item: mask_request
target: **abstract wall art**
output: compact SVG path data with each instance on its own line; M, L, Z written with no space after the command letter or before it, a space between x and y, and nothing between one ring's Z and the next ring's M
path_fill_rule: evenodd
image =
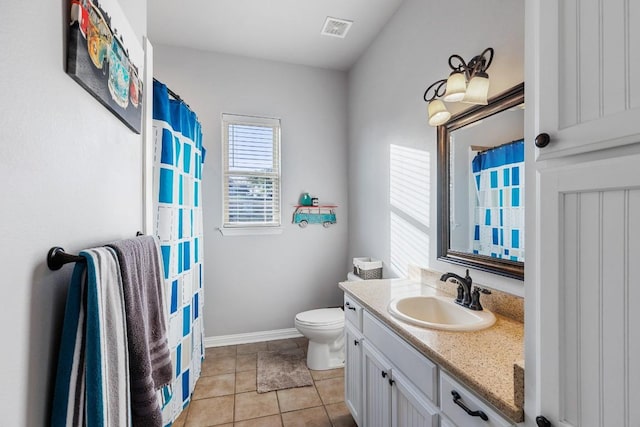
M120 6L116 0L70 0L70 13L67 61L67 73L133 131L137 134L141 133L142 117L143 84L141 79L143 75L144 55L143 49Z

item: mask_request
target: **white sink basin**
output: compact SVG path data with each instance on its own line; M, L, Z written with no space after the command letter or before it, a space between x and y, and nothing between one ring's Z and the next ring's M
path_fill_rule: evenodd
M419 326L436 329L452 331L472 331L484 329L493 325L496 319L493 313L487 310L474 311L456 304L451 298L432 296L415 296L395 299L390 302L388 309L391 315L400 320Z

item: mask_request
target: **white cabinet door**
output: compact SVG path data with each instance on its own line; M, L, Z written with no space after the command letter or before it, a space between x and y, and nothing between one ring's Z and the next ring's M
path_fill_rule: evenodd
M347 322L345 328L345 403L357 425L364 426L362 422L362 359L362 343L363 339L361 334L356 330Z
M534 0L526 11L526 18L535 30L526 35L535 39L534 43L528 45L527 59L532 62L535 75L528 74L526 81L536 87L535 94L527 92L527 107L532 100L540 105L536 109L538 133L545 132L551 136L551 144L539 151L539 157L543 159L562 156L638 142L640 133L640 3L636 0Z
M419 392L412 384L411 382L395 369L392 374L392 403L391 405L392 427L438 427L438 410L431 405L425 398L423 393Z
M373 347L365 340L363 344L363 426L370 427L389 427L391 424L391 364Z
M637 426L640 418L640 367L637 362L640 358L640 312L637 308L640 291L640 155L596 161L540 171L540 237L540 300L541 306L540 327L540 401L542 412L555 426Z
M535 154L536 162L527 174L527 205L527 239L534 251L528 249L526 287L526 381L530 381L525 398L527 427L533 426L536 413L543 415L555 426L636 426L640 413L637 403L640 392L640 336L637 332L639 317L633 305L640 297L640 246L640 159L636 156L616 158L616 150L583 156L572 156L640 142L640 2L636 0L532 0L526 2L526 80L527 115L526 124L527 156ZM552 140L547 147L533 150L534 136L547 132ZM639 152L628 146L625 153Z

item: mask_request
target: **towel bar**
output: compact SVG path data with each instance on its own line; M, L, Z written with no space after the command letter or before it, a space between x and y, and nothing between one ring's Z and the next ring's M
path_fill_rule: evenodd
M73 255L66 253L62 247L54 246L48 251L47 258L47 265L49 269L54 271L61 269L63 265L70 263L81 262L85 262L85 258L77 255ZM136 233L136 237L145 235L139 231Z

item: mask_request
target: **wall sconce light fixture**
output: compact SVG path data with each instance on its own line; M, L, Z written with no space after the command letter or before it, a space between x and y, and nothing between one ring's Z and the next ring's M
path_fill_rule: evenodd
M491 64L494 53L493 48L489 47L466 63L463 58L456 54L450 56L448 62L451 69L453 70L447 79L438 80L429 86L425 92L423 98L428 104L428 123L432 126L438 126L447 122L451 115L443 102L460 102L479 105L487 105L489 82L489 77L486 71Z

